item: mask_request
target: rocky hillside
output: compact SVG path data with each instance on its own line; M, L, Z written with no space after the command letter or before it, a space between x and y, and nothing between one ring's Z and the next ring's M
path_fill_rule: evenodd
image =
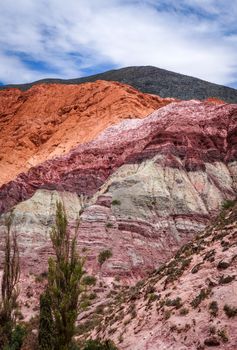
M84 330L84 336L90 334L94 336L104 338L109 337L115 340L120 349L153 350L202 350L211 348L216 349L235 350L237 345L237 278L236 274L237 268L237 205L227 200L220 215L205 231L200 234L191 242L183 246L170 261L162 265L147 278L140 281L133 287L128 290L121 290L118 282L114 291L104 302L103 307L97 308L88 316L87 321L81 322L78 328ZM90 325L97 324L95 329Z
M55 84L35 86L25 92L15 89L4 90L0 91L0 185L12 179L22 172L50 158L66 153L79 144L93 139L96 135L107 127L127 118L141 118L172 101L171 99L162 99L156 96L141 93L129 86L115 82L97 81L98 82L78 85L63 85Z
M81 253L86 251L88 272L101 275L108 283L118 278L125 283L138 280L153 269L158 267L175 253L179 247L205 228L206 225L218 212L224 200L235 198L237 187L237 105L215 104L208 102L190 101L169 104L143 119L126 120L107 129L91 142L80 145L68 154L45 162L20 175L14 180L0 187L0 207L2 213L13 209L14 219L13 225L18 234L22 263L22 275L27 283L32 284L31 278L45 271L48 257L51 251L49 232L55 212L55 202L59 198L63 201L68 213L71 230L75 227L80 207L85 207L81 220L79 232L78 248ZM109 250L113 256L101 267L98 263L97 257L103 250ZM4 234L4 214L1 218L0 236Z
M92 82L97 80L118 81L122 83L128 84L141 91L144 92L158 95L164 98L167 97L171 97L184 100L195 99L205 99L209 97L215 97L230 103L237 103L237 90L227 87L207 82L199 79L150 66L137 66L133 67L128 67L116 70L114 70L91 76L82 78L65 80L55 79L46 79L27 84L18 85L0 86L0 89L4 89L10 87L16 87L22 90L26 90L36 84L43 83L77 84L80 84L86 82Z

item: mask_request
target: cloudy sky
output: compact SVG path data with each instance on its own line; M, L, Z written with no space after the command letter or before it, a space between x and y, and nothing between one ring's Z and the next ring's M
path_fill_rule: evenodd
M92 74L110 69L134 65L151 65L237 88L237 0L58 0L1 0L0 8L0 84L28 82L48 77L73 78Z

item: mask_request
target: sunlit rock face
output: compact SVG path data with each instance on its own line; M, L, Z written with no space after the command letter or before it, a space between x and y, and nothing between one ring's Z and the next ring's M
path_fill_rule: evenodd
M215 104L208 102L189 101L170 104L156 111L146 118L141 120L133 119L124 121L107 129L91 142L79 146L68 154L45 162L20 175L14 180L2 186L0 190L0 203L1 211L6 213L1 217L1 234L3 234L5 214L14 206L14 226L18 234L25 271L37 274L46 268L48 256L51 252L49 232L54 220L56 200L62 200L68 213L71 231L77 226L78 214L83 205L84 211L81 217L78 235L78 250L87 256L87 267L90 272L98 273L109 279L119 276L124 282L140 278L169 258L185 242L204 229L209 220L216 215L224 200L235 198L237 188L237 105ZM100 268L96 257L104 249L111 249L113 256Z
M0 90L0 185L14 179L17 175L46 160L65 154L78 145L93 139L108 126L115 124L126 118L142 118L157 109L169 103L175 99L163 99L157 96L142 93L127 85L115 82L98 81L79 85L42 84L34 86L27 91L23 92L17 89Z

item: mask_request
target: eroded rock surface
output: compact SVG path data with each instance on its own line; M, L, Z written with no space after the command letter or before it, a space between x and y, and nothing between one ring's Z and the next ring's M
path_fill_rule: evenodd
M79 144L91 140L100 132L109 126L127 118L141 118L172 101L174 99L162 99L157 96L144 94L127 85L114 82L98 81L97 82L70 86L55 84L46 85L46 84L37 85L25 92L15 89L4 90L0 91L0 185L13 179L20 173L46 160L66 153Z
M70 223L73 230L83 195L89 196L81 219L78 243L80 249L84 248L88 249L88 267L92 273L100 273L109 279L118 276L126 282L140 278L169 258L182 245L203 229L212 217L216 215L224 200L235 198L237 186L237 141L236 137L237 117L237 105L216 105L206 102L189 101L171 104L158 110L145 119L139 120L128 120L108 129L91 142L80 146L66 156L42 163L0 189L2 211L6 211L22 200L27 200L14 207L15 221L22 248L29 239L25 256L26 264L36 273L46 265L50 249L48 229L51 225L57 196L63 199L73 213ZM100 270L97 260L98 253L104 249L110 249L114 255Z
M145 162L152 159L155 164L163 168L182 169L189 175L190 172L200 173L212 172L211 186L217 186L219 190L229 196L233 195L236 184L237 133L237 123L236 119L237 105L218 105L206 102L190 101L189 102L173 103L155 112L143 120L131 119L109 128L98 136L94 141L79 146L67 155L50 160L30 169L27 173L20 174L17 178L0 188L0 212L6 211L19 202L28 198L39 188L63 190L91 196L95 194L113 172L125 164L129 164L139 168ZM196 191L205 191L205 184L195 181ZM215 169L218 163L221 171Z
M116 342L120 349L153 350L195 350L213 348L225 350L235 350L237 342L237 278L236 274L237 262L237 247L236 243L237 231L237 205L229 210L223 210L220 216L216 218L214 223L194 240L181 248L174 257L147 278L138 282L135 286L126 291L118 288L112 297L104 301L105 314L99 321L96 328L91 327L90 332L83 335L98 337L106 339L108 336ZM96 319L96 310L86 318L87 324Z

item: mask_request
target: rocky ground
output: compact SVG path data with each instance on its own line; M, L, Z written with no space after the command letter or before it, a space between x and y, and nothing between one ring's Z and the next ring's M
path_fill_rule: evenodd
M164 350L198 350L212 348L230 350L235 350L237 346L237 284L236 279L237 257L237 207L236 202L225 202L225 208L209 227L189 243L183 246L170 261L162 265L147 278L141 280L133 287L128 290L119 290L119 281L111 294L113 298L108 299L103 308L98 309L93 312L85 323L81 323L82 328L91 335L103 338L109 337L116 341L121 349L151 350L155 349ZM97 328L90 327L97 319ZM98 322L98 315L103 315Z

